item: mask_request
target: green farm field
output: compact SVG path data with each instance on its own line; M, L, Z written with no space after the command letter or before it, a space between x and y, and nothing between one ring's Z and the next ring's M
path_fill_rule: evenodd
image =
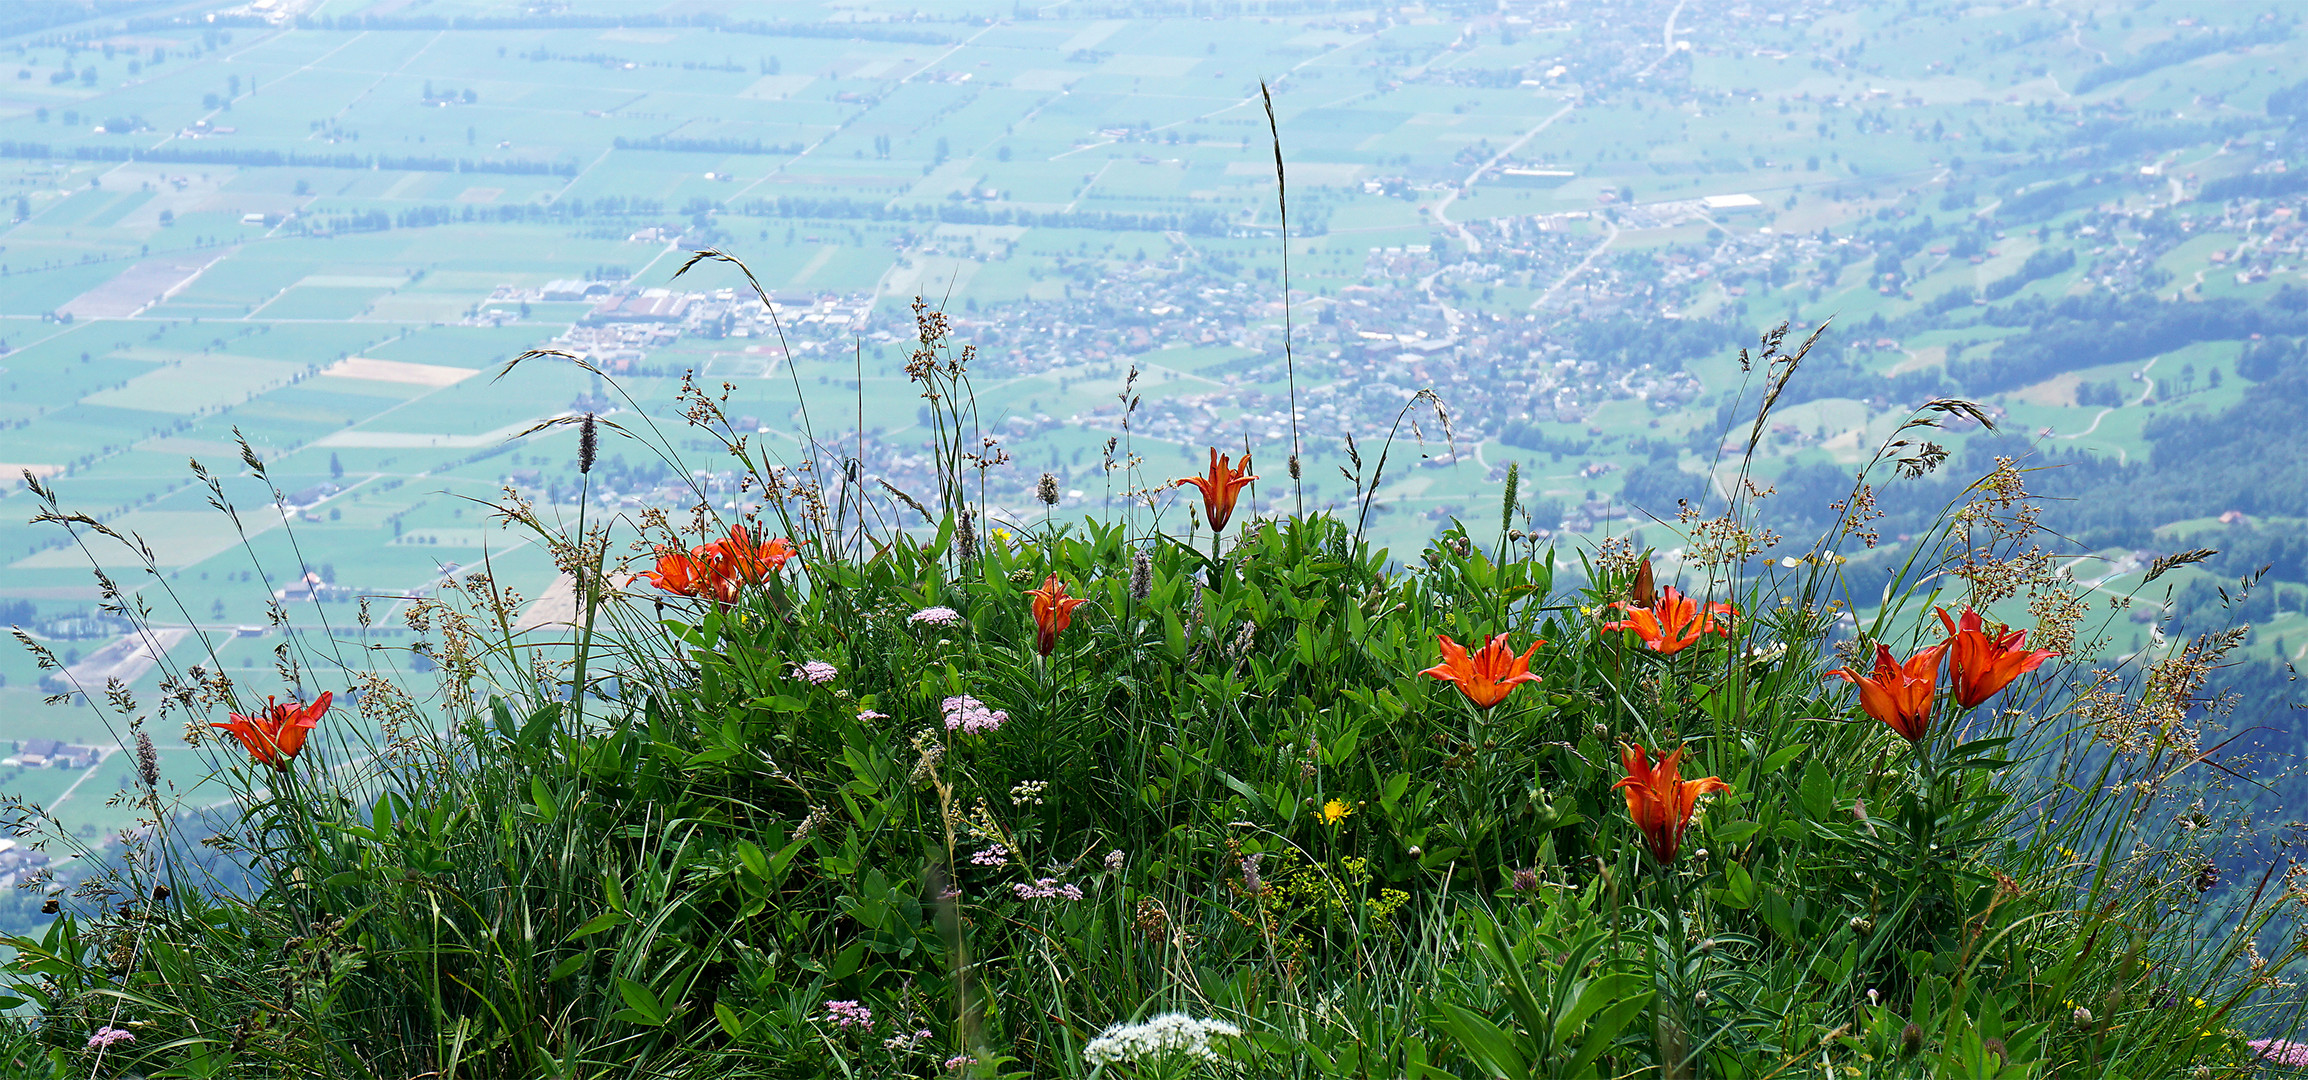
M995 519L1041 520L1028 494L1046 470L1066 493L1055 514L1105 513L1195 467L1212 445L1257 456L1254 514L1296 505L1284 462L1298 452L1310 505L1351 508L1375 478L1370 532L1404 561L1456 519L1488 536L1510 463L1529 492L1512 526L1546 536L1564 572L1609 536L1677 552L1676 499L1720 497L1763 384L1735 360L1769 326L1831 327L1756 442L1754 477L1810 498L1934 396L1978 399L2001 429L1936 434L1955 470L2016 454L2047 466L2046 483L2163 467L2183 441L2263 402L2308 328L2280 302L2299 288L2302 201L2293 97L2308 47L2281 3L2079 8L1929 4L1694 11L1654 2L1572 11L1436 4L1207 18L969 3L784 5L792 25L738 30L655 0L576 2L557 14L504 0L322 0L61 20L0 41L0 385L0 598L56 646L91 651L120 629L96 619L89 558L15 478L30 467L65 507L153 545L155 566L97 535L93 558L165 624L266 626L269 601L313 572L341 589L280 605L292 625L344 627L363 596L378 627L485 551L495 579L533 599L555 580L552 562L494 523L485 505L510 487L559 518L630 523L696 501L742 512L720 444L686 429L675 397L685 373L778 462L858 456L864 476L921 495L924 406L905 374L920 296L975 350L978 421L1013 459L987 479ZM2207 491L2078 522L2094 557L2169 548L2175 523L2308 517L2290 490L2265 506ZM38 705L39 671L4 667L12 727L110 744L87 708ZM585 411L613 420L599 472L581 477L570 430L520 431ZM2308 644L2285 600L2243 648L2261 659ZM683 262L708 247L742 258L776 303L773 319L732 265ZM268 629L230 640L230 665L262 676ZM1288 174L1289 239L1282 236L1273 165L1277 133ZM615 382L550 357L503 367L533 348L584 356ZM239 516L211 508L196 459ZM1154 520L1176 528L1185 511L1162 492ZM2095 586L2130 597L2138 574Z

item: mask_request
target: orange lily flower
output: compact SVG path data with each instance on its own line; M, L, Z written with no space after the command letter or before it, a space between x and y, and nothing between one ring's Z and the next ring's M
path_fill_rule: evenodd
M268 696L266 709L254 717L233 713L228 723L212 723L211 727L225 730L242 744L253 760L279 771L287 771L305 743L309 732L329 709L333 696L332 692L323 692L312 703L301 706L294 702L283 704Z
M653 586L677 595L711 599L724 608L735 603L741 586L769 580L795 554L792 544L783 537L757 542L743 523L734 525L727 536L684 552L669 548L660 548L655 569L646 573Z
M1863 676L1848 669L1829 670L1822 678L1840 678L1859 686L1861 708L1870 716L1887 724L1912 743L1920 742L1928 732L1945 644L1922 648L1903 663L1895 662L1888 646L1878 643L1873 675Z
M1492 637L1470 656L1468 650L1447 635L1437 634L1443 657L1442 663L1419 673L1454 683L1465 697L1479 709L1488 710L1506 699L1517 684L1542 681L1528 670L1530 659L1543 640L1536 640L1519 656L1512 651L1506 633Z
M1170 487L1193 485L1200 489L1204 503L1205 516L1214 531L1222 531L1231 516L1241 488L1259 477L1248 473L1252 466L1250 454L1245 454L1238 469L1230 466L1230 457L1212 448L1210 452L1210 467L1207 475L1176 479Z
M1037 628L1037 648L1040 655L1047 656L1054 650L1058 634L1070 625L1071 613L1074 608L1089 601L1087 597L1067 597L1065 583L1053 572L1046 579L1041 587L1028 593L1032 598L1032 612Z
M729 535L709 546L718 549L721 562L737 579L747 583L760 583L781 570L786 562L794 556L794 548L788 540L781 537L756 542L746 526L741 523L732 526Z
M1948 631L1949 673L1958 703L1965 709L1972 709L1996 694L2022 674L2032 671L2046 660L2058 655L2056 650L2028 650L2025 646L2026 633L1997 623L1990 627L1976 611L1966 606L1959 622L1942 607L1937 613Z
M654 569L644 572L652 585L666 592L687 596L703 596L709 589L710 565L700 555L660 546Z
M1717 634L1729 639L1730 621L1737 613L1731 604L1711 601L1702 608L1698 602L1671 585L1659 589L1656 600L1647 606L1621 601L1611 604L1627 614L1626 620L1604 623L1604 631L1631 630L1639 635L1648 648L1669 656L1694 644L1704 634ZM1715 616L1721 616L1723 621L1718 623Z
M1630 817L1645 837L1648 849L1661 866L1673 864L1700 795L1731 790L1731 785L1713 776L1688 781L1680 780L1680 760L1684 751L1680 749L1663 756L1653 768L1643 747L1623 743L1622 760L1627 776L1614 786L1623 790Z

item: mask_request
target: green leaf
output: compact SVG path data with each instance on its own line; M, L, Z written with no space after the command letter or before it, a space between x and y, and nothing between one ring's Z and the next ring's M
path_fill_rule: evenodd
M546 975L546 982L551 983L567 977L584 967L590 958L587 953L579 953L566 958L555 965Z
M853 943L839 952L825 970L826 977L831 980L845 979L857 972L865 960L866 942L861 940Z
M1558 1046L1567 1045L1589 1018L1598 1012L1620 1001L1642 984L1643 977L1631 972L1613 972L1590 981L1584 986L1571 1006L1555 1021L1554 1038Z
M1507 1003L1525 1029L1534 1032L1543 1030L1546 1020L1544 1007L1539 1002L1525 975L1523 967L1495 920L1486 913L1477 912L1474 927L1476 940L1500 975L1506 993Z
M1762 774L1767 776L1778 772L1794 759L1808 749L1807 744L1799 744L1783 748L1771 754L1765 761L1762 768Z
M742 1037L745 1025L742 1019L727 1004L717 1001L714 1006L714 1012L717 1023L728 1036L733 1039Z
M670 1016L670 1012L660 1001L657 995L647 987L627 978L617 977L615 983L618 992L629 1008L617 1014L616 1018L652 1026L662 1026Z
M564 941L574 941L608 929L623 925L629 920L623 913L616 911L608 911L600 913L571 933Z
M1380 801L1382 806L1391 812L1393 807L1406 795L1411 776L1406 772L1397 772L1387 777L1381 786Z
M1649 1005L1654 994L1647 992L1621 999L1594 1018L1578 1051L1557 1074L1568 1077L1592 1075L1591 1064L1614 1043L1620 1031Z
M1254 805L1263 807L1267 804L1265 798L1248 784L1222 769L1212 770L1224 784L1252 801Z
M767 858L761 848L751 841L740 839L736 845L735 852L740 863L746 871L756 878L767 882L771 876Z
M541 823L551 824L557 817L557 803L553 796L550 786L543 775L531 777L531 795Z
M1727 863L1725 871L1726 887L1714 893L1716 900L1728 907L1741 910L1749 909L1755 901L1757 890L1756 883L1746 869L1736 862Z
M1807 815L1815 821L1825 821L1831 819L1835 790L1835 785L1825 766L1817 759L1806 765L1799 786L1799 798Z
M1733 845L1745 842L1762 829L1762 824L1749 820L1728 821L1720 825L1712 825L1708 830L1710 838L1718 844Z
M1527 1061L1510 1034L1480 1014L1452 1002L1438 1002L1440 1025L1455 1038L1476 1066L1497 1080L1527 1080L1529 1070Z

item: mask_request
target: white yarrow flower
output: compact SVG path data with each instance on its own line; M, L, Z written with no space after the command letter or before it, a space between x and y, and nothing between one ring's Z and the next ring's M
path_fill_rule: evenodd
M1170 1052L1180 1052L1201 1060L1217 1060L1217 1055L1209 1043L1212 1036L1241 1036L1241 1028L1223 1021L1197 1018L1182 1013L1161 1014L1141 1024L1113 1024L1085 1047L1084 1056L1091 1064L1109 1064L1134 1061Z

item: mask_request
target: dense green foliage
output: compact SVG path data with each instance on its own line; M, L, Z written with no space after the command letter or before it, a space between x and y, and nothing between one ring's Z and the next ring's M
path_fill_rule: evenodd
M731 437L800 557L720 601L668 594L612 570L607 535L581 521L565 536L511 503L580 584L574 634L518 632L519 607L484 576L412 616L443 684L430 702L353 671L361 699L280 774L219 748L241 818L207 839L145 787L153 822L111 878L90 881L44 932L15 939L14 992L38 1010L11 1053L64 1074L171 1076L1247 1076L1268 1077L1775 1076L1820 1062L1844 1076L2162 1076L2252 1068L2246 1037L2292 1030L2292 882L2215 889L2220 860L2246 856L2253 815L2224 788L2217 713L2189 703L2218 652L2179 649L2078 690L2056 664L1969 713L1944 700L1925 740L1911 746L1821 676L1848 637L1844 572L1832 558L1761 576L1740 571L1752 505L1714 521L1682 584L1738 604L1723 633L1669 653L1601 623L1642 591L1635 552L1607 548L1576 589L1557 584L1552 553L1509 531L1519 495L1510 477L1492 544L1454 527L1405 568L1327 516L1259 520L1207 541L1141 534L1123 523L976 525L965 472L966 376L927 329L922 364L943 446L944 525L933 537L850 529L853 512ZM1987 588L2027 564L2026 496L2007 469L1968 499L1933 556L1901 567L1861 636L1905 652L1940 636L1917 584L1951 571ZM1723 779L1676 850L1651 854L1616 785L1625 745L1687 752L1685 776ZM1474 643L1502 633L1541 678L1486 711L1432 677L1439 635ZM1218 1022L1209 1059L1121 1046L1101 1033L1170 1010ZM247 686L185 670L161 712L254 711ZM280 673L307 692L348 676L310 639ZM229 850L258 873L247 890L200 879L198 846ZM1038 627L1034 587L1088 598L1065 628ZM727 434L708 398L691 415Z

